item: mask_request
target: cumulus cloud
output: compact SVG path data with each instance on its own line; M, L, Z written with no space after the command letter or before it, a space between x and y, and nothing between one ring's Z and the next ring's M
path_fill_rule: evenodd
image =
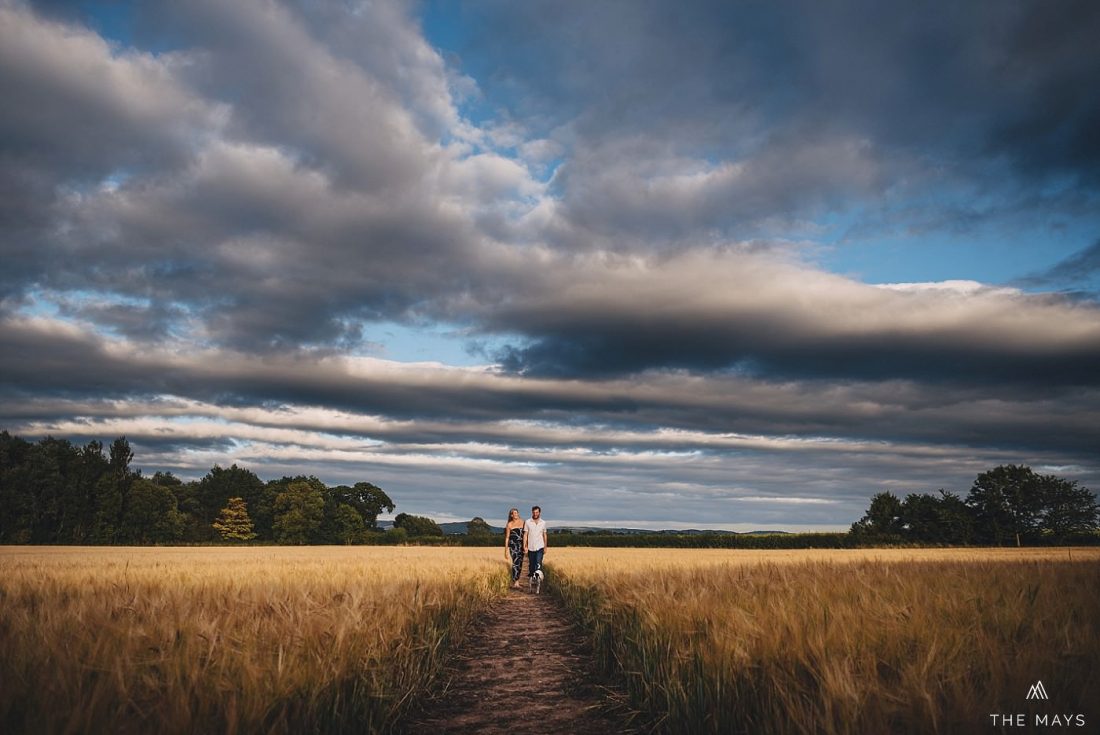
M627 244L638 240L679 243L687 235L733 231L744 233L768 232L778 220L788 224L820 213L856 195L868 195L885 186L883 166L869 141L833 139L780 142L744 160L726 160L714 163L657 149L650 140L619 141L576 153L559 171L554 182L564 190L560 228L573 231L572 240L582 245L592 237L627 237Z
M111 177L153 172L182 163L205 136L217 131L224 122L225 107L199 96L175 78L185 58L174 55L156 56L138 51L117 49L87 28L45 20L19 4L0 4L0 94L6 102L0 120L0 193L0 224L4 229L5 268L0 276L0 296L18 295L32 282L46 277L46 268L60 256L51 248L51 236L59 226L59 210L65 197L75 197Z
M144 167L155 168L185 157L204 132L215 131L224 121L225 107L200 96L177 78L187 63L187 56L169 54L157 57L140 51L118 49L87 28L47 21L22 7L5 5L0 8L0 90L5 100L5 113L0 119L0 139L7 157L33 160L37 171L51 171L57 176L93 179L115 171Z

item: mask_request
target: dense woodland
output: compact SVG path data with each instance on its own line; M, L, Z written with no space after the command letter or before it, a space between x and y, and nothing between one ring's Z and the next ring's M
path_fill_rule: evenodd
M864 516L851 527L850 535L856 543L881 543L904 542L956 545L1024 545L1091 541L1095 539L1100 519L1096 497L1089 489L1069 480L1052 475L1039 475L1027 466L1003 465L978 475L965 498L944 490L934 493L912 493L901 499L889 492L876 494Z
M213 468L199 481L184 482L170 473L158 472L148 478L130 467L134 455L126 438L118 438L107 448L95 440L80 448L65 440L48 438L32 443L0 431L0 544L107 544L192 543L254 540L292 544L339 544L368 542L380 512L394 510L394 503L383 490L365 481L349 486L327 487L315 477L287 477L265 482L249 470L237 466ZM400 531L389 540L399 541Z
M0 431L0 544L121 544L259 542L293 544L397 543L443 537L442 528L429 518L398 513L393 528L383 534L376 526L379 513L393 511L396 505L382 489L368 482L329 487L315 477L286 477L265 482L247 468L214 466L201 480L185 482L170 473L157 472L149 478L131 467L134 455L126 438L118 438L107 448L95 440L83 446L49 437L33 443ZM979 474L965 499L951 492L913 493L902 499L889 492L875 494L865 515L845 534L806 534L759 536L732 534L557 534L556 544L576 545L801 548L903 543L957 545L1003 545L1096 542L1100 513L1094 493L1077 483L1050 475L1040 475L1025 466L1006 465ZM468 536L453 541L476 544L498 543L486 522L477 517L468 524Z

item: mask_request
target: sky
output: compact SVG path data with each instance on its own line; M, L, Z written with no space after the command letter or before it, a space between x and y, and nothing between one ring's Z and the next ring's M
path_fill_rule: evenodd
M369 481L384 488L403 513L502 523L509 507L540 504L551 525L842 531L861 516L875 492L966 492L980 471L1020 463L1100 489L1100 20L1097 2L711 2L223 0L89 2L0 0L0 427L32 441L48 435L80 442L128 437L140 468L197 480L216 464L247 466L264 480L307 473L330 485Z

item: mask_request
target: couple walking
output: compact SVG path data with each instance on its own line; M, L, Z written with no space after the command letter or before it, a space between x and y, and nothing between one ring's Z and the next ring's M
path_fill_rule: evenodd
M546 523L541 518L541 507L533 505L530 518L522 521L517 508L511 508L505 530L505 553L512 566L512 587L518 589L524 553L528 556L529 565L528 572L529 583L537 592L541 592L541 582L543 577L542 563L547 543Z

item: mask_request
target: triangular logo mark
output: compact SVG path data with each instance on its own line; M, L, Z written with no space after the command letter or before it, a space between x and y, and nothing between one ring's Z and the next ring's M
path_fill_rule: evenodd
M1050 699L1041 680L1040 680L1030 687L1026 697L1027 700L1037 699L1041 699L1045 700Z

